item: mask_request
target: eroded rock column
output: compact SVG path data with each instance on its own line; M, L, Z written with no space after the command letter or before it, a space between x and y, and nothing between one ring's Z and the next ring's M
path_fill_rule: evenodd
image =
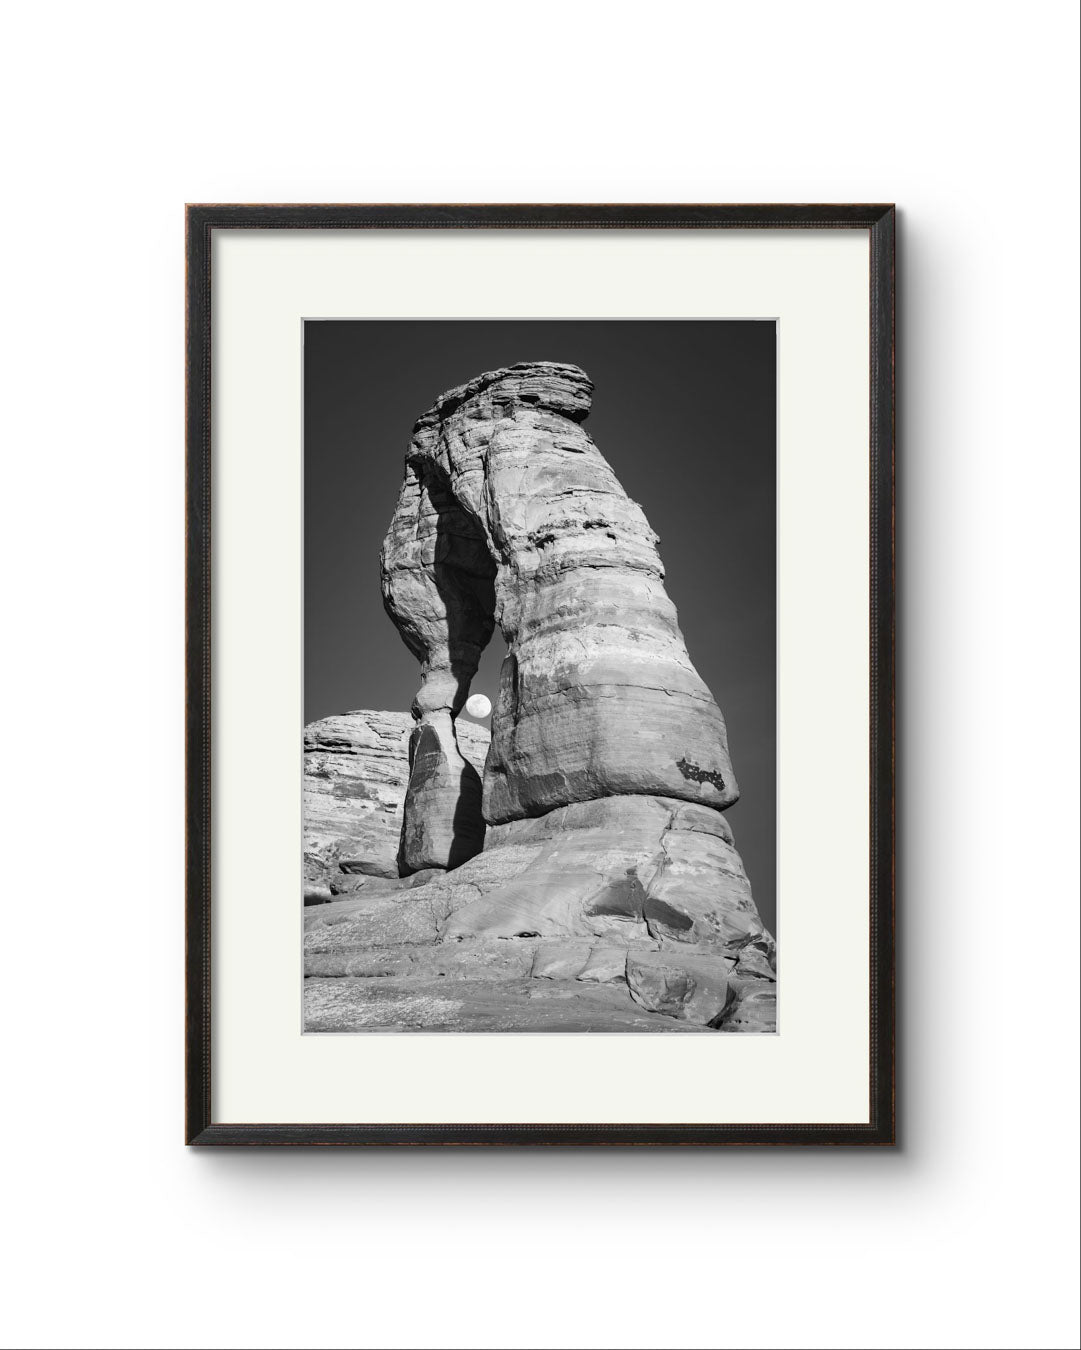
M458 866L481 850L485 835L481 778L459 751L454 720L464 702L481 654L493 631L495 567L482 534L470 515L457 506L438 464L411 453L395 516L385 541L381 562L384 605L409 648L421 663L421 684L412 706L415 724L409 747L410 777L405 802L399 861L400 873Z
M578 367L536 362L490 372L447 394L416 425L398 509L384 548L383 572L389 612L423 666L420 716L438 707L457 712L491 627L491 604L508 645L484 786L484 813L490 824L536 815L569 802L628 793L656 793L723 808L738 798L722 714L689 659L673 605L665 592L656 536L580 423L591 408L592 383Z

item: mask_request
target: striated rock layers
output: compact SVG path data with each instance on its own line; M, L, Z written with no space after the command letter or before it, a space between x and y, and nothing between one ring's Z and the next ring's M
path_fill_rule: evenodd
M528 964L531 985L554 979L596 991L654 1021L740 1031L773 1029L774 943L761 924L729 826L721 812L738 798L723 716L688 655L664 581L655 535L581 425L590 408L593 384L576 366L534 361L486 373L445 395L416 423L399 500L382 551L385 608L420 665L398 862L401 872L431 878L397 905L423 902L437 941L491 954L496 966ZM480 657L497 623L507 646L482 783L474 771L457 721ZM339 915L358 954L383 921L370 912L365 920ZM334 916L312 916L316 932ZM610 1017L597 1027L631 1025Z
M404 803L409 776L408 745L412 720L406 713L356 711L312 722L305 727L303 792L305 889L310 899L329 899L350 889L349 876L397 878ZM459 729L465 755L475 771L482 768L490 738L486 727L464 722Z
M656 538L638 505L627 497L609 466L580 424L590 409L592 383L578 367L526 362L479 378L444 395L416 424L398 505L383 547L382 574L386 608L423 669L414 707L420 744L428 727L454 769L453 723L496 621L508 646L493 723L493 742L484 777L483 816L491 825L540 814L572 802L623 794L659 794L724 809L739 796L728 752L724 719L691 663L663 579ZM436 796L458 787L452 770L417 791L429 811ZM407 858L407 865L448 865L430 854Z

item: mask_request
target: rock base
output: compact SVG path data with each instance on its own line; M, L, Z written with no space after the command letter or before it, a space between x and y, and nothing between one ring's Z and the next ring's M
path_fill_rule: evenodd
M616 946L601 939L521 937L441 939L447 917L437 888L422 884L407 891L351 896L306 910L304 1022L306 1032L418 1031L659 1032L717 1031L741 1034L774 1030L774 983L768 965L758 971L712 948L682 944L675 948L647 937Z

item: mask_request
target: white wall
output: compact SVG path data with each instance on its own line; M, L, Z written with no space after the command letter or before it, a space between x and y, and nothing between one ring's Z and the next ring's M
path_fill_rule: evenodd
M1075 4L560 4L20 5L6 15L4 341L6 700L11 721L4 821L10 952L4 966L4 1323L10 1344L31 1346L1052 1347L1077 1345L1072 1313L1076 984L1076 183ZM351 1152L196 1154L181 1147L182 651L182 203L186 200L895 200L901 205L902 807L902 1147L900 1151Z

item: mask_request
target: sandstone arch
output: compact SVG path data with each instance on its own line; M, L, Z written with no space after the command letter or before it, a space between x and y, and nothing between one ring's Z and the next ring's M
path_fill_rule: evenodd
M526 362L484 374L443 396L416 424L399 501L382 553L383 592L388 612L421 664L421 687L414 702L416 783L411 782L402 855L403 867L451 866L483 839L483 827L536 816L571 803L624 795L658 795L723 809L739 797L722 714L690 661L664 581L656 537L581 424L590 410L593 384L579 367L548 362ZM454 722L496 621L508 645L483 784L482 804L454 741Z

